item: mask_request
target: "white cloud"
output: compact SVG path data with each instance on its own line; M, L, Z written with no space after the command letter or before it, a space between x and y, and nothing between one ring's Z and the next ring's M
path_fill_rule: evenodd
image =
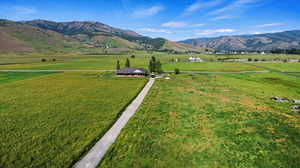
M258 35L259 34L263 34L260 32L253 32L250 34Z
M220 14L225 12L237 10L245 7L249 7L249 5L254 3L260 0L235 0L234 2L222 8L218 9L215 10L209 13L211 15L215 15Z
M199 35L211 35L219 33L232 33L236 31L233 29L217 29L211 30L213 29L209 29L207 30L196 31L196 33L194 34Z
M183 27L187 26L187 23L185 22L181 22L171 21L169 22L163 23L162 25L163 27L167 27L176 28Z
M156 15L156 14L164 9L164 7L160 6L153 6L149 8L144 8L136 10L133 14L133 17L138 18L143 18L152 16Z
M282 23L269 23L271 24L266 24L258 25L256 26L262 28L271 27L280 26L284 24Z
M261 34L274 33L283 32L283 30L270 30L272 31L267 31L257 32L253 32L250 34L256 34L254 35Z
M31 7L16 6L12 7L12 9L13 10L15 14L20 15L31 15L37 13L37 10L35 8Z
M192 12L205 8L211 8L220 4L224 1L222 0L212 0L208 2L204 2L203 0L198 0L197 2L191 5L187 8L186 8L185 12Z
M194 27L201 27L207 25L205 24L195 24L190 26Z
M172 32L168 30L163 29L159 29L147 28L141 28L143 29L139 29L144 32L159 33L164 33L171 34Z
M211 19L212 21L223 20L227 19L231 19L236 18L234 16L230 15L220 15L222 16L217 16Z

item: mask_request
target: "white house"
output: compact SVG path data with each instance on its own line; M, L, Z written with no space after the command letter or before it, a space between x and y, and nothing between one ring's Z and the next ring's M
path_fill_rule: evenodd
M197 57L189 57L188 61L189 59L189 62L203 62L203 60L201 58Z

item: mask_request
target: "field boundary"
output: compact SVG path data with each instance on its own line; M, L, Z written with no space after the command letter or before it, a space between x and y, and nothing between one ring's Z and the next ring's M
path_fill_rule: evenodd
M117 70L0 70L0 72L25 72L23 73L29 72L33 73L34 72L114 72ZM183 70L179 72L188 73L266 73L271 72L267 70L263 71L236 71L222 72L204 71L191 71ZM163 72L172 73L175 71L170 71L169 72L168 70Z
M115 70L0 70L0 72L25 72L23 73L30 72L32 73L37 72L115 72Z
M105 154L117 138L121 131L125 126L129 120L135 113L139 107L142 103L145 97L151 88L155 81L155 79L154 78L150 78L148 82L138 95L125 110L121 115L117 121L115 123L104 135L91 149L85 156L74 165L74 168L94 168L98 166Z
M246 63L244 63L255 67L263 68L270 72L281 73L296 77L298 77L299 79L300 75L296 74L299 73L300 73L300 72L296 71L286 71L278 70L267 67L261 65Z

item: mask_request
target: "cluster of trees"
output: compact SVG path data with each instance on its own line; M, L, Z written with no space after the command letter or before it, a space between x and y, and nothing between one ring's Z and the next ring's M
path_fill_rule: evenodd
M129 58L127 58L125 63L125 67L130 67L130 62ZM120 67L120 62L118 59L117 62L116 69L119 70L120 70L121 66ZM131 58L134 59L135 57L135 55L131 55Z
M119 70L121 69L120 62L121 61L117 60L116 69ZM127 58L125 63L125 67L130 67L130 62L128 58Z
M271 50L271 53L276 54L300 54L300 49L293 48L291 49L279 49Z
M160 62L160 61L153 56L152 56L149 62L149 71L152 73L156 73L160 74L164 72L162 70L162 66Z
M41 62L47 62L47 59L43 58L42 57ZM51 61L55 62L56 60L54 57Z
M158 59L157 59L153 56L152 56L149 62L149 71L151 72L160 74L163 73L162 69L162 65ZM125 62L125 67L130 67L130 61L128 57ZM120 62L121 61L117 60L116 69L119 70L120 70L121 67Z
M158 59L157 59L153 56L152 56L149 62L149 71L152 73L156 73L161 74L163 73L162 66L162 65ZM127 57L125 64L125 67L130 67L130 61ZM120 70L120 62L118 59L117 62L116 69L119 70ZM180 74L180 70L177 68L175 68L174 73L176 74Z
M266 59L262 59L260 60L256 58L255 59L249 58L248 57L248 62L252 62L252 61L256 62L261 61L266 61Z

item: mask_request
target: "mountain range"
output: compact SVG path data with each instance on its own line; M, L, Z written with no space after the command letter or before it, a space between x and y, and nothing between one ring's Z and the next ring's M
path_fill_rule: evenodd
M101 49L109 52L114 51L119 52L133 50L149 50L175 52L202 52L208 49L220 51L269 51L275 49L281 49L300 48L300 30L287 31L283 32L251 35L225 36L210 38L202 38L190 39L177 42L170 41L163 38L152 38L141 35L133 31L116 28L110 26L99 22L84 21L62 22L58 22L43 20L38 20L18 22L1 19L0 22L0 51L64 51L68 50L72 51L76 50L80 51L85 50L96 50Z
M133 31L116 28L110 26L99 22L80 21L66 22L58 22L43 20L38 20L18 22L1 19L0 22L0 50L5 51L50 51L73 50L82 50L95 49L99 48L108 51L114 50L115 51L124 51L133 49L144 50L154 50L178 52L187 52L191 51L196 52L202 52L204 49L200 47L196 47L166 40L162 38L152 38L141 35Z
M268 51L276 49L283 49L300 48L300 30L295 30L291 31L287 31L274 33L259 34L249 35L229 36L225 36L210 38L201 38L191 39L180 41L180 43L200 47L209 48L220 51Z

